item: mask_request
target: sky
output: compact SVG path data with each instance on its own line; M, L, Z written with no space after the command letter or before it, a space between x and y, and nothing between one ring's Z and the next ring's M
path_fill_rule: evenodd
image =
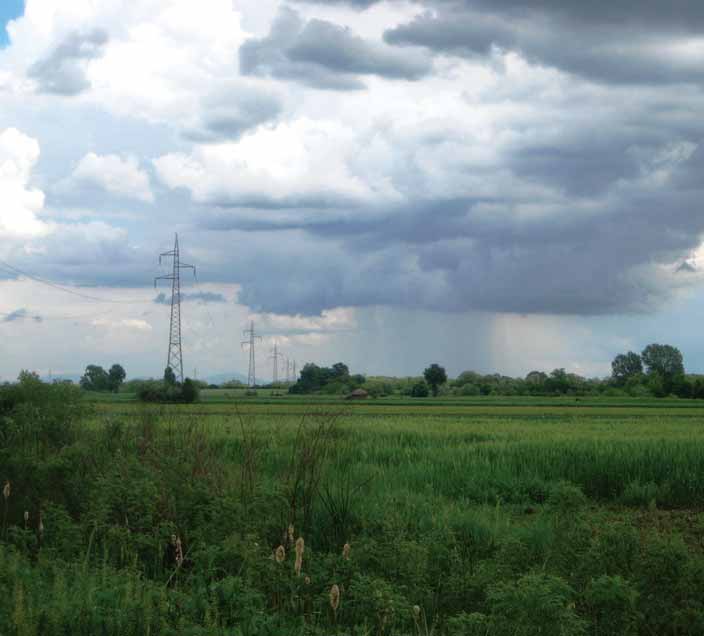
M202 377L248 371L241 333L252 319L264 338L256 356L261 378L271 378L269 351L275 343L296 364L346 362L355 373L415 375L433 361L444 365L452 376L466 370L517 375L560 367L587 376L607 376L614 355L659 341L681 347L688 371L704 373L704 345L699 333L704 313L703 174L704 162L704 4L692 1L582 0L214 0L199 4L175 0L1 0L0 27L0 378L13 379L23 367L45 374L80 374L87 364L123 363L130 377L162 375L167 353L170 289L154 287L154 278L167 273L157 255L171 249L177 231L184 261L197 265L197 279L184 269L183 336L185 373Z

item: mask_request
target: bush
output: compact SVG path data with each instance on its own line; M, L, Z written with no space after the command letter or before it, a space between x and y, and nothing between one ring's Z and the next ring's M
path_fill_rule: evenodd
M491 618L495 630L487 633L510 636L536 636L549 634L556 636L577 636L585 633L585 622L576 614L573 589L562 579L555 576L543 574L529 574L522 577L515 583L500 583L489 591L489 603L492 609Z
M198 401L200 392L200 388L197 383L190 379L191 378L186 378L183 384L181 391L182 401L186 403L192 403Z
M86 408L82 401L81 391L79 387L65 382L45 383L35 374L23 370L17 383L0 385L0 438L8 447L15 443L30 441L57 448L73 442L75 431L75 422L85 413Z
M418 381L413 387L411 391L411 397L419 398L423 398L428 397L429 393L429 387L425 381Z
M171 385L162 381L147 381L143 382L137 391L137 396L140 401L154 403L193 403L199 399L200 390L196 383L187 378L182 385L178 384Z
M590 582L585 594L585 600L593 621L595 633L605 636L634 636L637 632L638 615L637 606L638 592L625 580L619 576L602 575Z

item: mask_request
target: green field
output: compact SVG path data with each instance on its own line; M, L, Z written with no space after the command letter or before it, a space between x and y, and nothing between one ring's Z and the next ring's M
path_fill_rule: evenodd
M146 406L125 395L95 401L59 445L38 434L17 441L1 453L3 475L12 480L13 495L7 501L0 580L9 592L0 598L0 614L8 634L408 634L439 635L704 634L704 406L685 400L452 399L422 400L383 399L352 403L337 399L258 395L255 399L217 390L195 405ZM295 570L295 550L286 537L289 523L306 544L299 577ZM22 510L42 509L43 534L23 525ZM185 560L174 557L173 534L180 538ZM339 607L331 608L330 589L336 584L340 591ZM280 543L286 550L281 564L273 556ZM350 545L349 560L342 556L345 543Z

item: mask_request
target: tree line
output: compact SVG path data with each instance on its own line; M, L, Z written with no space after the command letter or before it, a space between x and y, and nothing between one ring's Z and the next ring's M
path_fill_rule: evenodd
M612 362L612 372L609 377L589 378L558 368L549 372L534 370L522 377L512 377L496 373L484 374L469 370L461 373L454 379L449 379L446 370L437 363L429 365L419 376L403 377L367 376L350 373L348 366L341 362L329 367L322 367L311 363L304 366L297 381L289 389L289 393L300 394L320 393L327 394L345 394L361 388L373 397L396 395L411 397L444 396L597 396L664 397L671 396L704 399L704 376L686 374L682 353L672 345L652 343L639 354L631 351L617 355Z
M604 378L587 378L560 368L548 372L533 370L524 377L513 377L495 373L483 374L473 371L464 371L453 379L449 379L446 370L437 363L430 364L419 376L399 377L368 376L351 373L347 364L339 362L329 367L308 363L302 368L296 381L287 386L290 394L314 394L345 395L361 389L373 397L396 395L411 397L444 396L598 396L665 397L669 396L704 399L704 376L686 374L682 354L675 346L653 343L644 348L641 353L630 351L619 354L613 359L611 376ZM126 372L120 364L113 364L107 371L98 365L89 365L79 383L83 389L91 391L126 391L136 393L143 401L192 401L197 399L198 391L209 385L187 378L183 384L177 383L172 369L166 368L163 380L132 380L125 383ZM279 389L287 385L280 383Z

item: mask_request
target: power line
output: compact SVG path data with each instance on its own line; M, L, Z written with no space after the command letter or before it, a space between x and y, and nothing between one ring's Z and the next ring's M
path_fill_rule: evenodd
M103 312L77 315L41 315L35 312L26 311L26 313L18 314L17 311L13 312L0 312L0 317L4 317L6 318L12 316L14 320L6 321L0 321L4 323L16 320L33 320L36 322L73 320L88 319L100 317L113 313L112 309Z
M45 285L70 294L86 299L94 301L116 304L145 304L152 301L147 301L143 299L135 299L117 300L97 297L71 289L49 280L40 277L20 269L0 259L0 266L17 275L25 277Z

